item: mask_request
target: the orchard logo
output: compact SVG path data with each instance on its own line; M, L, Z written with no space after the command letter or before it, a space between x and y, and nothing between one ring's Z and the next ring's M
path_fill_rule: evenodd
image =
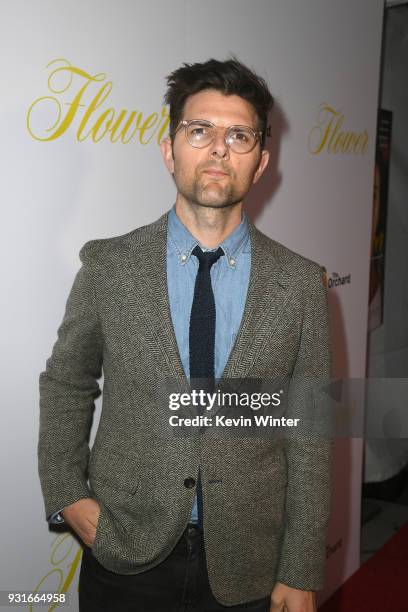
M343 543L343 538L339 538L337 541L332 544L327 544L326 547L326 559L328 559L331 555L335 553L342 547Z
M29 107L27 114L27 128L31 136L38 141L54 141L70 131L78 142L89 140L96 143L102 140L127 144L134 141L145 146L153 141L160 142L166 133L170 119L165 105L158 112L154 112L123 108L116 108L107 102L114 86L104 73L91 74L79 66L72 65L68 60L62 58L51 61L47 66L50 71L48 77L48 93L34 100Z
M315 124L310 131L308 137L308 149L311 154L318 155L323 153L336 154L348 154L363 155L366 153L369 138L367 129L358 131L347 125L346 119L343 113L328 104L324 103L320 105Z
M345 275L341 275L334 271L330 276L327 274L327 270L323 267L323 279L324 283L328 289L330 289L335 287L339 287L351 283L351 273Z

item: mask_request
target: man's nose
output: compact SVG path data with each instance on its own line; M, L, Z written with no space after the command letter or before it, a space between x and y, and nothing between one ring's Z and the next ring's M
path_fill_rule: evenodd
M225 141L226 133L226 129L217 129L215 135L214 139L210 146L210 153L213 157L215 153L219 157L229 158L229 148Z

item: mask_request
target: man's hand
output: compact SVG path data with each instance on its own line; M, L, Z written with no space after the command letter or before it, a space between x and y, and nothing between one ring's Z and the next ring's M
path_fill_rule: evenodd
M270 612L317 612L315 591L307 591L293 588L279 582L277 582L271 594L271 601Z
M92 498L83 498L67 506L61 513L64 519L72 528L84 543L87 547L92 547L95 538L97 525L100 512L100 507L97 501Z

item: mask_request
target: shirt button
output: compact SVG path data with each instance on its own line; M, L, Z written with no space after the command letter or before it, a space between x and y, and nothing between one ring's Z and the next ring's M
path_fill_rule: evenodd
M195 486L196 482L194 478L190 477L189 477L184 480L184 486L189 489L193 488Z
M236 262L237 261L233 258L231 258L230 257L229 262L231 266L235 266Z
M183 254L181 256L181 261L185 262L187 259L187 255Z

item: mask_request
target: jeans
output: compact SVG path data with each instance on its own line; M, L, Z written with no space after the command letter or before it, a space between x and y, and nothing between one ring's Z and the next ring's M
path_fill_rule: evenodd
M194 525L189 525L169 556L157 566L142 573L129 575L118 574L105 569L94 556L90 548L84 547L79 580L79 612L217 612L230 610L236 612L269 612L270 596L243 604L232 606L224 606L217 602L211 591L208 579L202 530Z

